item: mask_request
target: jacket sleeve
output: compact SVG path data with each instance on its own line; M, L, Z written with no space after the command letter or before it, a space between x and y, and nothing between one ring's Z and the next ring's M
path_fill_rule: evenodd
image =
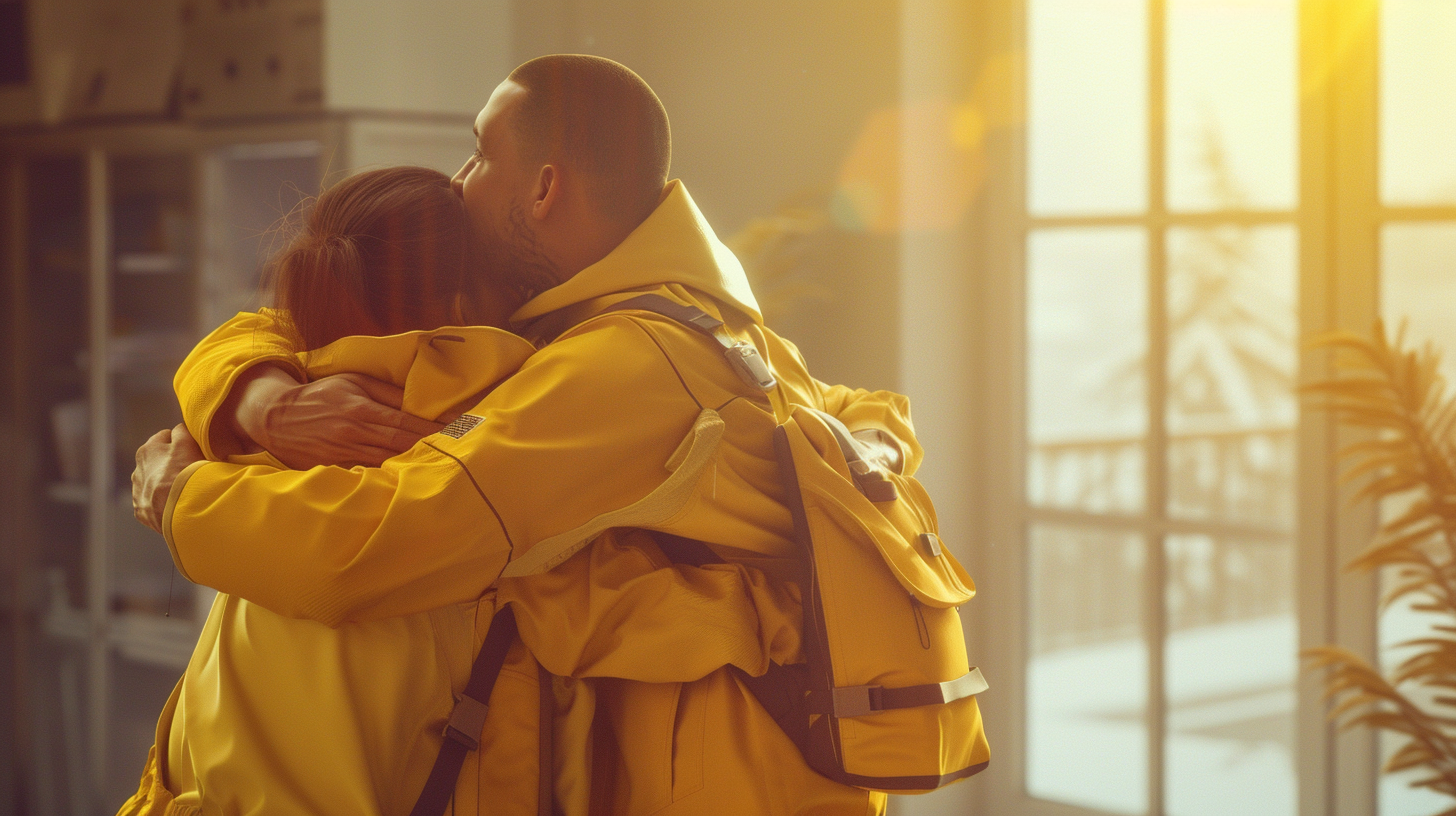
M737 564L715 564L702 567L671 565L642 531L614 530L596 539L588 550L544 574L500 580L499 600L514 605L520 635L533 654L553 674L576 677L614 677L645 682L691 682L727 665L734 665L757 677L767 670L768 662L799 663L802 613L797 586L771 580L757 570Z
M226 400L239 376L254 366L264 363L274 363L285 367L299 380L305 379L302 367L283 331L275 311L265 309L256 313L240 313L206 336L184 360L174 378L174 389L181 406L184 422L209 459L220 459L215 443L213 420L218 410Z
M204 463L173 489L172 509L163 527L180 570L192 580L241 597L281 614L331 623L404 614L476 599L494 584L505 565L540 541L580 527L595 516L639 501L669 477L668 463L701 410L676 377L659 348L641 328L622 316L596 320L592 329L548 345L469 413L479 420L458 438L436 433L381 468L322 467L303 472L221 463Z

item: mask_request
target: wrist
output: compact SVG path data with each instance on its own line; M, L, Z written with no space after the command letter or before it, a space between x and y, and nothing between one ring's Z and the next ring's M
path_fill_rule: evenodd
M269 415L300 383L281 366L262 364L244 374L235 385L234 392L238 397L233 418L238 438L245 448L267 449Z

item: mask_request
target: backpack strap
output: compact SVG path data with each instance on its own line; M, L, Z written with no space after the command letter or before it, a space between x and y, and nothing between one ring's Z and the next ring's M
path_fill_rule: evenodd
M644 294L612 305L601 313L630 310L649 311L663 316L712 339L721 346L732 368L747 385L765 392L771 391L778 385L766 363L752 344L737 340L727 333L724 322L695 307L681 304L656 294Z
M554 737L555 701L553 675L538 663L539 714L538 761L538 816L553 816L554 812L555 775L554 758Z
M808 409L821 419L829 428L846 460L857 489L872 502L895 501L898 497L898 492L893 482L863 459L851 431L836 417L826 412L812 408Z
M837 717L858 717L881 711L943 704L973 696L986 691L989 687L978 668L972 668L968 673L954 680L937 683L903 687L865 686L834 687L826 692L819 690L810 693L809 712L817 714L830 714Z
M477 750L493 687L504 663L506 655L517 634L513 610L507 605L494 615L482 646L473 664L471 674L451 713L443 732L444 739L438 756L410 816L442 816L452 797L467 753ZM549 769L543 769L543 775L550 775Z

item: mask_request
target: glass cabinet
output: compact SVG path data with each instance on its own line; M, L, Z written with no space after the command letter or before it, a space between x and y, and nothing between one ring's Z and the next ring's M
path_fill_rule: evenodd
M4 483L5 593L12 621L1 644L15 669L4 681L7 711L0 720L18 772L0 786L27 813L110 814L135 790L163 705L186 665L215 594L177 575L162 537L134 520L129 492L135 451L149 436L182 420L171 385L177 366L200 337L234 314L266 302L266 259L286 238L285 222L327 178L339 177L360 164L431 163L448 173L470 153L472 140L469 120L410 124L406 141L386 139L394 123L324 117L316 120L214 129L184 123L142 124L0 136L6 195L6 407L0 414L10 464Z

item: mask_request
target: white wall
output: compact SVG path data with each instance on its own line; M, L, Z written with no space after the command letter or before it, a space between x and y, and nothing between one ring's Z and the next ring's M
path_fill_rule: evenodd
M507 0L324 0L324 100L327 108L475 115L493 90L512 68L512 4Z
M968 239L971 199L945 193L950 185L974 183L956 150L974 146L956 143L940 111L967 112L971 103L971 66L966 3L949 0L901 0L901 95L907 110L928 111L922 118L909 117L902 134L901 213L907 228L901 236L899 267L899 386L912 400L916 430L928 453L918 476L935 500L942 539L970 570L974 547L974 453L973 439L974 305L973 251ZM979 780L974 779L932 794L892 799L895 816L964 816L971 813ZM927 201L947 207L927 220L914 216ZM962 617L968 626L977 621L973 608ZM971 664L977 664L973 633L968 633L972 648ZM986 668L994 684L995 672Z
M734 0L516 0L516 61L552 52L591 53L615 59L636 70L654 87L668 109L674 136L673 175L683 180L720 236L730 236L756 217L772 215L782 204L807 194L825 198L835 188L843 162L874 113L896 103L899 93L899 6L892 2L845 3L834 0ZM806 300L773 326L799 345L820 378L863 386L895 388L897 381L897 237L863 232L816 242L806 283L826 290L825 300Z

